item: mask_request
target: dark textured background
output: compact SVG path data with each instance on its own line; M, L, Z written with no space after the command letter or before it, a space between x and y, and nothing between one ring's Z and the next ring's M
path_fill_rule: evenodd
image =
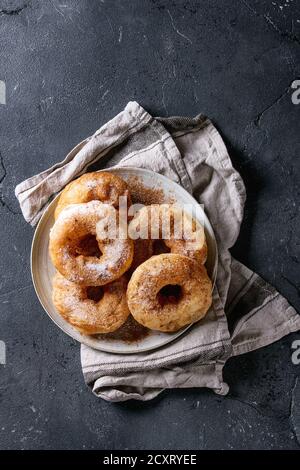
M36 298L30 278L29 255L33 231L23 220L13 193L15 184L62 159L69 149L121 110L129 100L135 99L155 115L194 115L200 112L207 114L219 128L228 146L235 165L245 180L248 196L245 218L240 238L234 250L235 256L272 283L300 310L299 259L299 176L299 128L300 106L292 105L290 84L300 76L300 2L295 0L266 1L224 0L173 1L156 0L24 0L0 1L0 77L7 85L7 106L0 105L0 215L1 245L0 268L0 338L7 344L7 366L0 366L0 447L12 449L52 448L147 449L264 449L277 448L300 449L300 384L297 380L300 367L291 363L291 343L300 335L294 334L269 347L231 360L225 368L225 377L231 387L230 395L223 398L204 390L167 391L153 402L114 405L95 398L84 384L80 369L79 346L59 330L47 317Z

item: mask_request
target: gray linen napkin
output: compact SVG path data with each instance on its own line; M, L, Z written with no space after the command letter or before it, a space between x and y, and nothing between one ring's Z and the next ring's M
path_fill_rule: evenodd
M93 135L76 146L61 163L19 184L15 191L25 219L34 226L54 195L70 181L87 170L110 167L115 165L147 168L162 174L179 183L203 205L215 232L219 250L219 265L216 283L213 294L213 305L206 317L176 341L158 350L131 355L118 355L94 350L84 345L81 346L81 360L84 379L96 395L108 401L124 401L129 399L148 400L153 398L166 388L207 387L224 396L228 391L228 385L223 381L222 372L225 363L229 357L245 353L270 344L289 333L300 329L300 316L276 290L253 272L231 257L229 250L234 244L238 236L246 197L243 181L232 165L222 138L209 120L201 115L192 119L180 117L170 118L153 118L137 102L130 102L122 112L102 127Z

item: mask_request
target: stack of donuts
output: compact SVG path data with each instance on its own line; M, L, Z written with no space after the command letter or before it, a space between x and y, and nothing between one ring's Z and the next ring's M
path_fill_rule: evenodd
M126 213L126 224L121 216L120 200L127 201L126 207L130 208L131 202L130 191L126 182L115 174L107 172L94 172L83 175L66 186L59 197L55 212L55 221L50 233L49 253L56 270L53 280L53 301L56 308L63 318L85 335L115 332L124 324L131 314L138 323L150 329L168 332L173 332L204 317L212 303L212 285L204 266L207 255L207 246L203 227L192 219L193 233L197 233L197 243L190 244L184 237L178 238L175 233L174 224L177 209L171 204L154 204L142 207L131 217ZM165 238L162 228L163 222L167 215L171 221L169 237ZM143 225L147 227L141 239L130 235ZM151 219L154 215L158 225L156 236L152 238ZM118 227L113 236L109 230L114 224Z

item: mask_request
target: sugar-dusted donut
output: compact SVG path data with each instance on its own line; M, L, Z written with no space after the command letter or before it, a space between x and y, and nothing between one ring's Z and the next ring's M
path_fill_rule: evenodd
M93 172L85 174L68 184L64 189L59 197L55 212L55 220L59 216L60 212L66 207L71 204L78 203L85 203L93 200L97 200L112 205L117 209L119 206L119 198L122 196L127 197L127 203L129 207L131 203L130 194L126 182L118 176L112 173L106 172Z
M104 285L117 279L129 269L133 258L133 240L127 238L126 228L118 227L118 211L112 206L96 201L92 201L87 203L70 205L63 210L54 224L50 232L49 250L52 262L57 270L70 281L87 286L93 286Z
M155 239L163 241L165 245L165 251L169 251L174 254L180 254L192 258L200 264L205 264L207 256L207 246L204 228L193 218L176 205L170 204L155 204L146 206L139 210L129 225L129 234L140 234L140 238L150 240L153 246L153 251L156 255L155 247L156 243Z
M94 287L81 286L69 281L58 272L53 279L53 290L52 295L54 305L63 318L82 333L88 335L113 332L125 323L129 315L129 311L126 299L126 291L127 283L125 275L113 282L104 286Z
M150 329L168 332L174 332L186 325L196 322L205 316L212 302L212 285L204 266L185 256L170 253L154 256L143 263L135 270L129 282L127 290L127 300L130 311L135 320Z

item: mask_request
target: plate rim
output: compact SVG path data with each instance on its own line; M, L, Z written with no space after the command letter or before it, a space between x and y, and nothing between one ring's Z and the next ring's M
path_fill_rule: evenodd
M150 346L136 350L118 350L108 347L102 346L98 348L94 345L89 344L85 337L79 332L81 340L73 336L70 332L65 330L48 311L41 297L40 296L36 281L36 274L33 268L33 264L35 253L35 247L37 243L41 227L48 213L49 209L55 202L63 191L61 189L53 198L39 220L34 232L31 244L30 257L30 263L31 277L35 292L40 303L44 311L48 316L60 330L74 340L96 350L121 355L143 353L149 351L153 351L162 348L176 340L194 326L197 322L190 324L178 331L174 333L168 338L167 338L158 345ZM200 206L206 219L208 219L204 222L209 224L215 248L215 257L213 269L211 274L212 288L213 290L215 285L218 267L218 247L214 231L209 219L204 210L195 198L184 188L180 184L161 174L148 169L129 166L121 166L117 167L110 167L105 169L97 170L95 172L116 172L124 170L135 173L146 173L157 176L161 179L165 180L175 186L181 191L187 193L194 203Z

